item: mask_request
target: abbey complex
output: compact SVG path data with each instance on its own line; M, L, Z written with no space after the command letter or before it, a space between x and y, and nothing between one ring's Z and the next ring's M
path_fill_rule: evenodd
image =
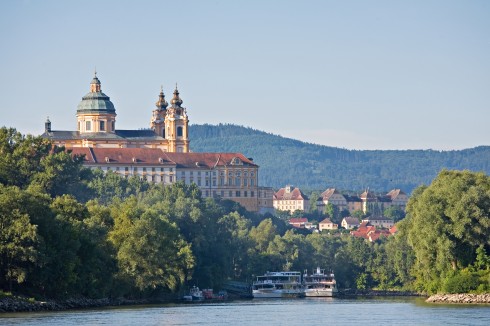
M262 187L258 185L259 166L241 153L196 153L191 151L188 134L189 122L186 108L182 106L183 102L176 86L169 104L166 99L162 88L156 103L156 108L152 111L149 128L140 130L124 130L116 129L116 110L109 97L102 92L101 83L96 73L90 84L90 92L83 97L76 110L77 127L75 131L52 130L49 118L45 123L45 131L42 136L51 139L56 146L63 146L74 155L84 155L84 163L87 167L100 169L106 172L111 171L125 177L136 175L151 182L167 185L182 181L188 184L194 183L200 188L203 197L219 197L237 202L250 211L262 213L274 212L274 208L293 211L297 209L309 210L309 199L305 196L295 195L295 191L300 194L300 190L288 187L281 189L276 193L269 187ZM331 192L330 196L326 196L327 190L318 201L319 207L333 201L336 196L341 196L341 206L353 210L348 203L358 201L348 200L336 191ZM403 203L396 203L390 199L390 204L399 204L403 209L406 204L407 196L402 196ZM359 200L361 205L367 200ZM358 207L365 211L365 207Z
M151 116L149 129L139 130L120 130L116 128L116 110L109 97L102 92L100 79L95 75L90 84L90 92L83 97L76 110L77 130L73 131L52 130L49 118L45 124L45 131L42 136L51 139L56 146L64 146L75 155L85 155L85 166L114 172L125 177L135 175L150 182L169 184L182 181L188 184L195 183L201 190L204 197L219 197L236 201L250 211L264 213L272 210L272 194L270 188L262 188L258 186L258 165L240 153L194 153L190 151L190 141L188 135L189 121L186 108L182 106L183 102L176 87L169 105L162 90Z

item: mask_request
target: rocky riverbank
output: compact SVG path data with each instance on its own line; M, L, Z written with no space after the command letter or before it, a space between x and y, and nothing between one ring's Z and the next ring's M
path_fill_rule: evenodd
M490 292L485 294L437 294L431 296L425 301L431 303L452 303L485 304L490 304Z
M62 301L37 301L20 297L5 297L0 299L0 313L5 312L21 312L44 311L57 311L74 309L95 308L100 307L115 306L151 303L145 300L110 299L90 299L84 298L70 299Z

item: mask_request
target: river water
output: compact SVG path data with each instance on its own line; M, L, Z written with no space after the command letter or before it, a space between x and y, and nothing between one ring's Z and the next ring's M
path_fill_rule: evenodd
M132 325L136 326L157 325L310 325L472 325L490 325L490 305L446 305L425 303L423 298L398 298L314 298L292 299L259 299L218 303L172 304L145 306L128 306L124 307L73 311L0 314L0 325Z

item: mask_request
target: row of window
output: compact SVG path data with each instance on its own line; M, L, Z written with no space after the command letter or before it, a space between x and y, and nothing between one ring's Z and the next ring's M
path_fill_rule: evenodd
M248 192L247 190L241 191L240 190L234 191L227 191L221 190L218 194L218 191L213 191L205 190L203 194L205 198L206 197L210 197L211 193L213 197L217 197L219 196L223 198L244 197L252 197L252 199L255 195L255 192L253 191Z
M99 126L99 131L106 131L106 121L104 120L100 120L99 122L98 120ZM92 131L92 121L85 121L85 131ZM113 121L111 121L111 126L112 126L111 130L115 130L115 122ZM78 130L81 130L81 127L80 122L79 121ZM95 131L95 128L94 129Z
M185 177L186 175L190 176L194 176L194 171L180 171L181 177ZM240 177L242 176L242 171L237 171L233 173L232 171L228 172L228 176L231 177L235 176ZM243 176L247 178L250 173L250 177L252 177L256 174L252 171L248 172L249 171L243 171ZM208 171L196 171L196 173L199 177L203 173L207 176L208 176L210 172ZM221 177L225 176L225 172L221 170L220 175ZM212 175L215 176L217 175L217 171L212 171Z
M177 137L183 137L183 128L182 126L178 126L177 129ZM165 133L165 129L162 129L162 135L160 135L164 138L166 138L165 135L166 137ZM167 134L170 134L170 128L168 127L167 126L168 130Z
M219 186L233 186L240 187L242 186L246 187L250 186L251 187L255 186L255 179L249 178L251 179L243 178L245 179L239 178L229 178L226 183L224 178L220 178L219 181ZM202 178L197 178L195 181L193 177L190 177L188 180L189 183L195 183L199 186L210 186L210 182L209 177L203 180ZM212 186L216 187L217 185L217 179L213 177L212 182ZM182 177L179 179L185 183L187 183L187 179L186 179Z
M132 171L135 172L141 171L143 172L147 172L151 171L152 172L158 172L156 171L163 172L173 172L173 168L162 168L164 167L157 168L153 167L149 168L145 167L132 167L131 170ZM112 170L111 166L106 168L102 167L102 170L106 170L108 171ZM128 167L124 167L124 171L126 172L130 172L130 168ZM114 171L121 171L121 168L116 166Z

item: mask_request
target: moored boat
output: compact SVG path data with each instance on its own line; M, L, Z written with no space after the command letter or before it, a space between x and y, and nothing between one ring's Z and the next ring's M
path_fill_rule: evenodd
M305 297L332 297L336 295L338 291L337 289L335 277L333 272L325 273L325 270L321 270L318 266L316 272L310 275L308 275L306 271L303 277L304 293Z
M252 294L254 298L272 298L295 297L300 297L304 295L303 287L301 283L301 272L294 272L284 271L282 272L268 272L262 276L257 276L257 280L253 282L252 289Z
M196 286L194 286L189 290L189 294L183 296L183 300L186 301L202 301L204 300L204 296L202 291Z

